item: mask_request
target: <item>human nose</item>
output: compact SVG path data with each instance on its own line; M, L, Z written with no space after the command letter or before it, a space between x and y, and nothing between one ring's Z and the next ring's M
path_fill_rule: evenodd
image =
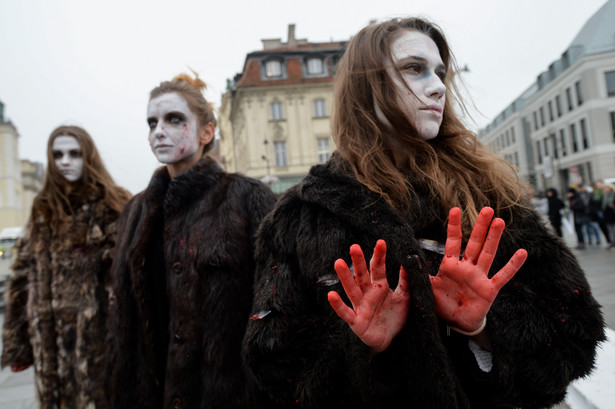
M435 75L431 75L431 79L428 84L426 88L426 92L427 96L438 99L445 95L446 87L442 80L438 75L434 74Z
M154 130L154 137L158 139L160 139L164 137L165 135L164 129L164 125L162 123L158 122Z
M62 154L62 156L60 160L60 162L62 165L66 165L70 164L70 159L69 154Z

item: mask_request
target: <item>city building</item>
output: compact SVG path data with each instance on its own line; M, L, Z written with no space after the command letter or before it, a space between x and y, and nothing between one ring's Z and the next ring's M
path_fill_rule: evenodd
M540 191L553 187L564 193L568 187L581 182L589 184L595 179L615 178L615 0L608 0L586 23L563 54L538 76L535 82L479 133L480 140L518 169L519 176Z
M44 170L42 164L19 159L18 144L19 133L10 120L4 118L4 105L0 100L0 231L5 228L18 227L24 226L27 222L34 197L42 186L44 178Z
M295 37L295 24L289 24L287 43L278 39L262 39L263 49L247 54L243 70L228 82L219 110L220 159L226 170L245 174L269 183L275 193L281 193L301 180L313 165L326 162L334 148L330 128L330 117L333 89L334 67L345 49L346 41L315 43Z

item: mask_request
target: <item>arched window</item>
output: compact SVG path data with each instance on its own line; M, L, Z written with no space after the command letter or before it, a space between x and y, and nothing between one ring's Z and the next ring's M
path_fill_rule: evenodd
M282 65L280 61L278 60L270 60L265 63L265 73L266 77L271 78L281 77L282 75Z
M322 74L324 73L324 69L323 60L319 58L312 57L307 60L307 73L310 75L317 75Z

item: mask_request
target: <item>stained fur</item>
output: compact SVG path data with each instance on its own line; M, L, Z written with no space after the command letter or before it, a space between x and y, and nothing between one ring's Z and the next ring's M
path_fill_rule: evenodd
M114 287L116 296L109 324L109 345L108 390L113 408L151 408L174 407L199 408L251 408L253 396L240 356L241 344L251 305L254 267L253 254L254 235L263 217L272 209L275 199L271 190L261 183L237 174L227 174L211 159L205 158L188 171L171 180L166 169L162 168L155 173L148 188L129 202L121 218L118 242L118 255L113 267Z
M563 242L546 229L535 212L521 207L516 208L503 236L490 275L502 268L518 248L527 248L529 257L514 279L503 288L488 314L487 331L493 347L493 370L487 373L481 371L467 345L467 337L454 333L447 335L446 326L435 314L433 296L428 274L436 274L442 255L420 249L418 238L446 241L446 215L434 207L426 189L419 184L414 185L417 193L411 213L403 217L377 196L363 188L353 177L341 157L335 154L327 165L314 167L304 181L284 195L262 225L257 242L257 270L253 314L261 313L262 319L249 322L244 343L244 356L261 389L277 400L283 408L490 408L547 408L563 400L567 386L572 380L587 375L593 368L597 343L604 339L604 324L600 307L592 296L582 269ZM410 281L411 305L407 324L386 351L370 359L366 347L334 312L327 300L327 293L332 290L345 294L333 269L335 259L342 257L350 264L349 247L355 243L360 244L368 261L378 238L387 242L387 269L390 288L396 288L400 263L406 269Z

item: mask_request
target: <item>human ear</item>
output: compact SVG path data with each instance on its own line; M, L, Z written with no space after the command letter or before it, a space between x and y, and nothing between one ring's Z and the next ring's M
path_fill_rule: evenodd
M205 125L201 126L199 134L199 143L204 146L210 143L213 139L215 135L215 126L210 122Z

